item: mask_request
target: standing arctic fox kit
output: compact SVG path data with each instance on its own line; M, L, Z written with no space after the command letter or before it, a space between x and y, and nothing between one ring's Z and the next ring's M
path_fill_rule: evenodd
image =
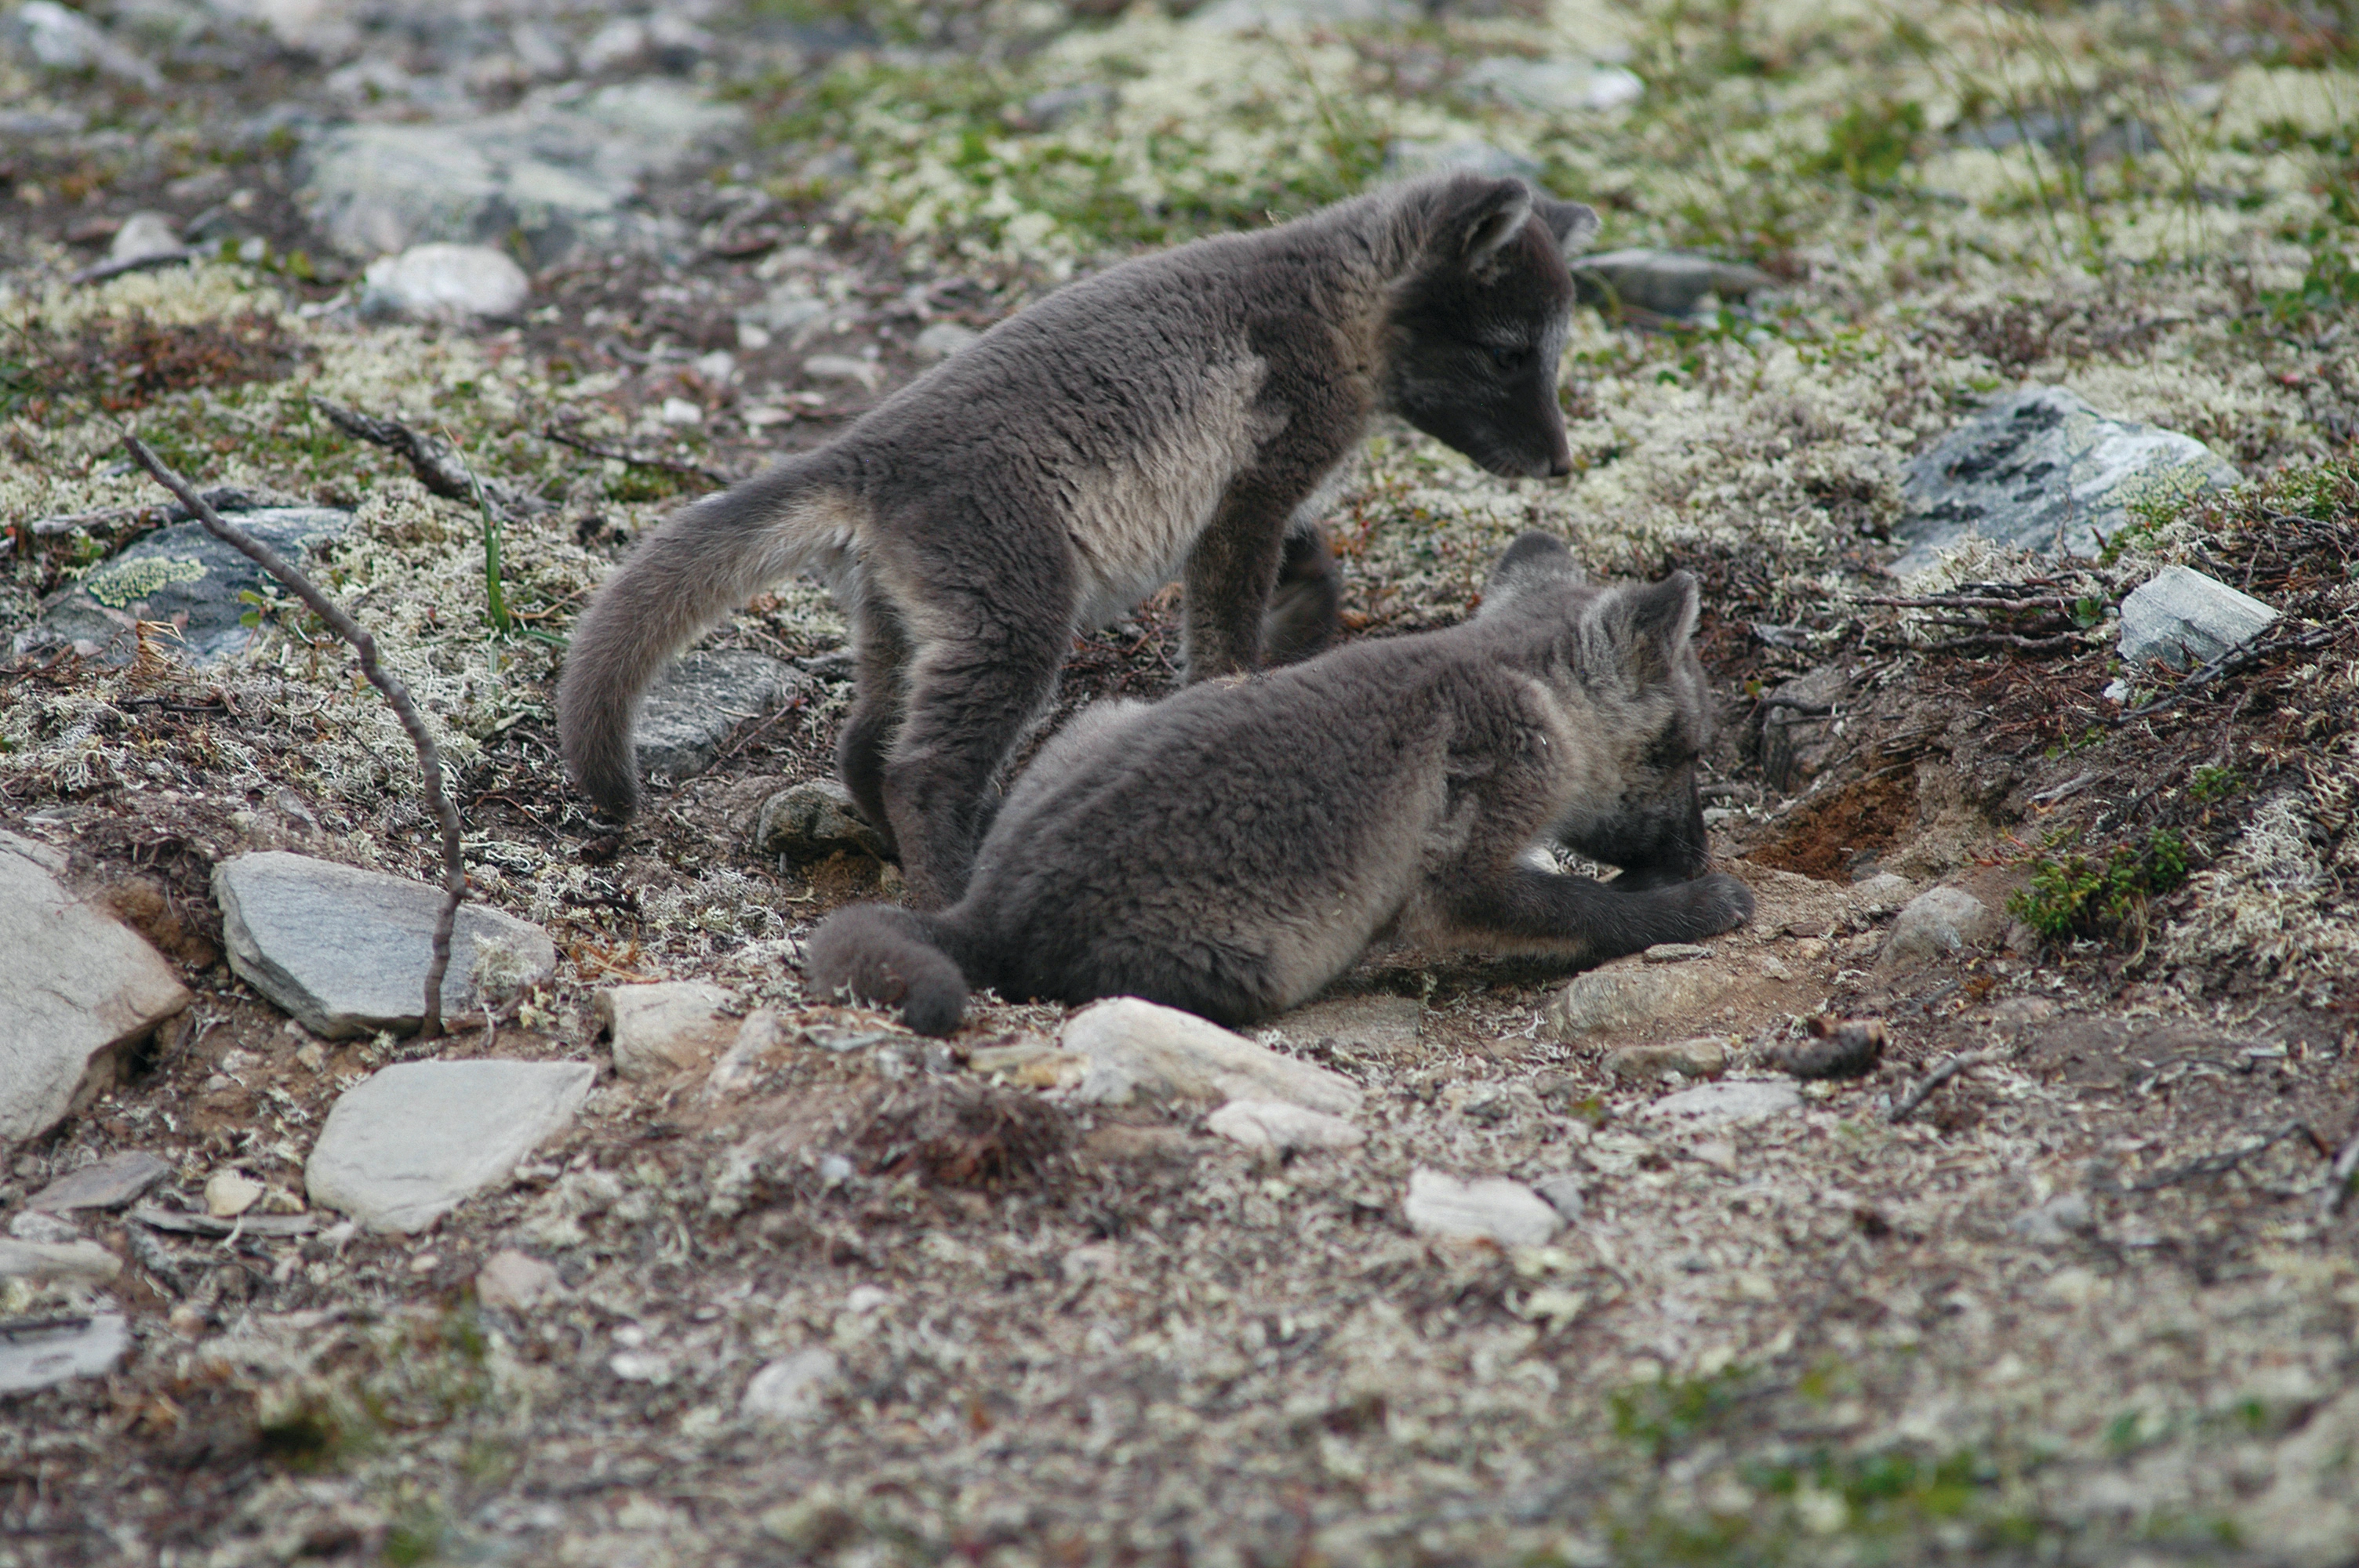
M1528 533L1502 556L1474 619L1444 631L1357 643L1261 676L1195 687L1154 707L1110 701L1083 711L1017 778L982 845L963 899L939 914L866 904L835 914L809 940L807 971L817 990L902 1008L910 1028L941 1035L958 1027L969 985L1069 1002L1136 994L1236 1025L1277 1012L1312 997L1387 929L1425 946L1547 955L1592 965L1662 942L1699 940L1743 924L1754 901L1736 878L1711 873L1693 766L1706 730L1706 687L1691 643L1698 585L1683 571L1647 588L1587 588L1561 541ZM1525 851L1549 840L1625 870L1610 884L1538 868Z
M1189 680L1254 670L1310 654L1330 636L1339 600L1333 564L1318 526L1319 501L1379 413L1392 412L1504 476L1563 475L1571 464L1555 384L1574 290L1562 256L1597 229L1591 209L1538 196L1521 181L1456 173L1387 189L1261 232L1210 238L1114 267L1046 296L888 399L831 442L679 513L646 540L596 596L572 638L558 703L563 752L572 777L603 808L627 815L638 800L632 736L636 705L665 662L763 587L806 567L826 569L853 625L858 690L838 747L842 779L864 814L896 838L913 900L923 907L952 903L964 886L994 773L1049 698L1075 629L1104 622L1180 574Z

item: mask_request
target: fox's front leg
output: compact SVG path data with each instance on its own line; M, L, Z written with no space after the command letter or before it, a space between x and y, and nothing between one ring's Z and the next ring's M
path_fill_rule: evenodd
M1663 943L1694 942L1743 925L1754 913L1754 898L1742 881L1720 872L1688 881L1623 893L1589 878L1546 871L1516 860L1501 874L1463 887L1449 903L1449 919L1470 946L1553 954L1589 965L1600 964Z

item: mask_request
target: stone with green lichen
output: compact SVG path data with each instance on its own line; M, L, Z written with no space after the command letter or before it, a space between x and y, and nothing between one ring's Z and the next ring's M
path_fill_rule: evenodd
M151 636L151 644L190 665L212 665L243 651L254 638L255 628L245 620L256 607L241 594L284 591L249 557L210 534L201 523L190 522L158 530L49 598L38 621L14 641L16 654L61 645L83 647L109 664L128 664L136 654L132 620L166 623L173 630ZM353 520L352 512L323 507L276 507L223 514L227 519L300 568L311 547L342 537Z

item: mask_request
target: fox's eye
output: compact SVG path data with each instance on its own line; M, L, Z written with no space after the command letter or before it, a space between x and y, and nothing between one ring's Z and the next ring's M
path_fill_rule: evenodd
M1487 347L1487 352L1496 366L1503 370L1513 370L1524 364L1530 356L1529 349L1523 346L1504 346L1493 345Z

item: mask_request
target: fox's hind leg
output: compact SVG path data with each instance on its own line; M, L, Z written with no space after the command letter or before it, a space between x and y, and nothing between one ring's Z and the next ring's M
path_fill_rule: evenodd
M854 703L838 739L839 776L864 817L891 843L894 837L885 801L885 763L907 702L907 668L911 652L898 617L889 602L864 583L850 598L853 645L857 666Z
M1342 579L1325 529L1313 524L1287 535L1276 588L1263 622L1264 661L1271 666L1299 662L1324 650L1334 639L1341 627Z
M907 702L883 762L881 794L898 847L913 905L930 909L956 902L965 887L983 826L991 815L993 775L1052 696L1071 638L1073 568L1060 534L1048 547L1023 548L1031 541L1011 530L994 538L983 528L967 528L961 542L984 538L995 547L987 564L951 559L928 564L923 600L901 605L902 624L916 650L906 669Z

